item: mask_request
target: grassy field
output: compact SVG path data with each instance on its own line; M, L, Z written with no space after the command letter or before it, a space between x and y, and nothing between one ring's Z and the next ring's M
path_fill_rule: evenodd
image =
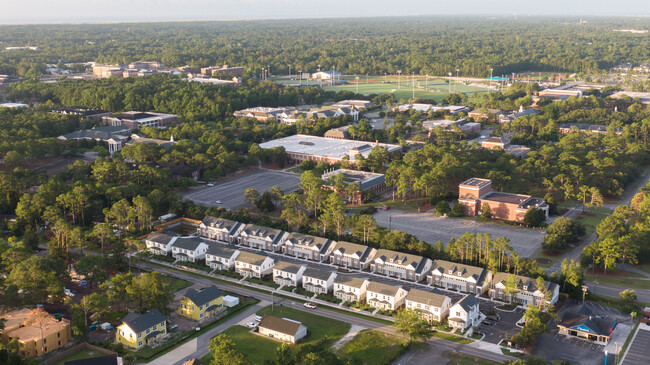
M230 337L235 343L236 350L246 355L247 359L253 364L263 364L268 359L274 359L276 349L282 342L277 341L250 333L250 328L237 325L227 329L222 333ZM212 355L209 353L200 359L202 364L210 364L212 360ZM292 347L293 350L297 349L296 347Z
M168 281L173 292L176 292L192 285L192 283L188 281L180 279L172 278L167 278Z
M591 212L586 210L576 217L576 220L581 223L585 226L585 232L586 232L584 237L588 237L595 232L597 225L607 216L612 213L610 209L608 212L603 211L601 212Z
M438 102L442 101L449 93L449 85L442 80L429 80L425 87L424 80L416 80L415 92L414 93L410 78L407 83L403 78L399 89L397 82L391 83L371 82L365 83L360 79L358 86L354 80L349 81L349 84L336 86L326 86L322 88L327 91L351 91L366 95L373 94L378 94L393 93L397 99L411 99L413 96L424 99L432 99ZM487 92L487 89L465 85L461 83L451 83L451 91L462 92L471 95L483 93Z
M444 357L449 359L450 361L447 365L498 365L502 363L486 359L465 354L453 351L452 352L447 352L443 353Z
M349 359L353 364L376 365L388 365L396 356L401 351L403 340L397 337L388 335L375 330L367 330L359 333L351 340L341 347L338 352L343 357Z
M104 356L106 355L100 352L88 349L84 349L82 350L77 352L73 354L54 364L55 365L63 365L68 361L69 361L94 358Z
M461 344L468 344L474 342L473 340L451 334L438 331L435 331L433 334L434 337L436 337L455 342Z
M636 280L633 278L639 278L640 274L633 273L629 273L629 277L623 277L596 275L585 275L585 280L590 281L598 281L599 284L606 284L616 286L623 288L638 289L650 289L650 280Z
M650 264L646 263L647 264L641 264L634 266L637 269L645 272L650 274Z

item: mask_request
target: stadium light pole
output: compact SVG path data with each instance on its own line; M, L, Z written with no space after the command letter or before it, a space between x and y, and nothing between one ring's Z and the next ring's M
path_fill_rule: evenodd
M490 77L489 82L490 86L492 84L492 80L493 68L490 68ZM488 92L490 93L491 92L491 88L488 88Z
M358 93L359 77L357 76L355 76L356 84L356 92L358 95Z
M412 98L414 101L415 97L414 95L415 91L415 87L414 76L414 72L412 72Z
M451 82L452 72L449 72L448 74L449 78L448 83L449 81L449 93L451 93Z
M457 67L456 72L456 78L457 78L456 82L454 86L455 92L456 90L456 85L458 81L459 73L460 70Z
M398 78L398 90L400 89L401 75L402 71L401 70L397 70Z

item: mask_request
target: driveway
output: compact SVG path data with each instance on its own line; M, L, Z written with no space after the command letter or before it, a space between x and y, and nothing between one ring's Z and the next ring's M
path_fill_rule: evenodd
M391 210L385 211L381 210L372 215L379 225L411 234L423 241L433 245L439 240L446 246L452 237L459 237L468 232L487 233L494 239L501 236L508 238L512 247L521 257L532 258L541 248L541 243L545 235L544 231L538 231L487 223L483 223L465 219L435 216L429 213L414 213L398 210Z

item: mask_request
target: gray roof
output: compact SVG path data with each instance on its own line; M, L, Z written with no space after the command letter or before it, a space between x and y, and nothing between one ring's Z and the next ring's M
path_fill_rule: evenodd
M479 305L479 301L475 296L471 294L468 294L456 303L453 305L459 304L466 312L470 312L473 307L478 307Z
M303 265L301 265L284 261L279 261L274 264L274 268L272 269L281 271L295 274L299 272Z
M413 267L414 271L419 273L425 265L427 259L421 256L414 255L385 249L381 249L377 251L374 257L374 260L381 259L384 263L388 263L401 266L405 268L409 265Z
M127 139L127 137L119 134L124 133L130 131L130 128L123 126L105 126L100 128L89 129L78 131L63 135L58 138L63 139L71 140L82 139L95 139L104 141L108 141L110 139Z
M241 225L241 223L226 219L210 216L206 216L202 221L203 224L208 227L211 227L228 230L229 234L233 234L236 229Z
M451 275L461 277L465 279L472 277L476 280L478 286L481 282L485 275L485 269L478 267L456 263L448 261L442 260L434 260L432 268L434 270L438 269L444 274L450 275L448 270L453 270ZM462 272L460 276L458 276L458 272Z
M334 279L334 284L340 284L356 288L361 288L363 284L367 281L365 278L355 276L345 275L339 275Z
M242 262L254 265L261 265L263 262L268 256L264 254L259 254L246 251L241 251L236 260Z
M180 248L193 251L196 250L203 241L201 238L195 237L180 237L171 245L174 247Z
M523 291L526 285L526 291L532 293L538 289L536 279L528 277L522 276L501 272L498 272L500 273L495 274L493 280L494 284L502 283L505 287L508 277L511 275L513 275L518 289ZM552 292L557 284L545 281L546 289Z
M417 289L410 289L406 297L406 300L437 307L441 307L447 298L446 296L435 292L436 291L429 291Z
M493 136L483 140L483 142L490 143L501 143L506 144L510 143L510 140L507 138L503 137Z
M335 272L330 270L322 269L314 267L310 267L308 266L306 270L303 273L303 277L311 277L322 280L327 280L332 276L330 275L335 274Z
M593 314L591 309L584 304L572 310L567 310L562 316L561 321L558 326L575 329L585 332L583 328L586 327L593 333L604 336L609 336L613 331L616 326L616 322L610 318L602 318Z
M232 257L238 249L233 245L210 244L205 254L207 254L228 259Z
M352 243L344 241L338 241L334 248L334 252L339 251L343 254L347 255L351 255L356 254L361 257L361 261L363 261L371 251L370 247L364 245Z
M171 235L164 233L156 232L152 232L146 236L144 240L149 241L155 242L163 245L167 245L172 239L176 237L176 236Z
M160 323L166 321L165 316L157 309L153 309L142 315L138 314L132 312L126 315L122 320L125 324L135 332L138 333L152 327L152 326Z
M242 233L246 232L246 235L251 236L262 237L271 239L274 244L279 240L282 235L283 231L278 229L275 229L257 225L252 224L248 224L243 229Z
M402 287L371 281L367 288L367 291L372 292L378 293L391 296L395 296L397 293Z
M198 290L191 288L187 289L185 296L190 300L197 306L201 306L208 303L213 300L222 296L223 294L220 289L213 285L209 287Z
M309 247L316 247L322 252L327 249L330 245L332 241L326 238L315 236L292 232L288 237L285 242L290 243L294 245Z

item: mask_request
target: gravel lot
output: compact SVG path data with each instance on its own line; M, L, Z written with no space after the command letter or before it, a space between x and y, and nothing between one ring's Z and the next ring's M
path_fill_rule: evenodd
M452 237L459 237L467 232L490 233L493 239L503 236L508 238L513 249L519 253L521 257L532 258L541 248L541 243L544 237L544 232L512 227L506 227L495 224L481 223L463 219L435 216L428 213L414 213L397 210L380 211L373 215L379 225L412 234L421 240L433 245L440 239L446 247Z
M202 186L194 188L183 195L183 200L191 200L198 204L209 206L216 206L216 200L220 200L223 203L219 205L231 210L242 206L249 205L244 200L243 196L246 189L251 188L257 189L261 194L274 186L279 186L285 194L292 191L297 190L301 175L277 171L265 170L259 170L257 171L222 182L217 183L212 187Z

